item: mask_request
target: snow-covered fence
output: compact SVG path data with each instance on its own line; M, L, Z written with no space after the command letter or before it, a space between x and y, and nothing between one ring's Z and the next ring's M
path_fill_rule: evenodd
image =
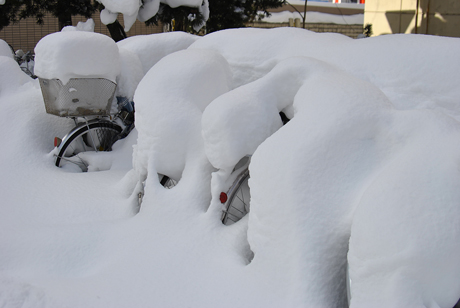
M343 34L352 38L357 38L359 34L363 33L363 25L345 25L329 23L306 23L306 29L316 32L327 32L338 33ZM294 27L298 24L297 28L298 27L302 28L302 23L299 18L299 21L297 24L294 19L292 25L288 22L278 23L256 22L248 24L247 26L257 28L266 28L289 27Z

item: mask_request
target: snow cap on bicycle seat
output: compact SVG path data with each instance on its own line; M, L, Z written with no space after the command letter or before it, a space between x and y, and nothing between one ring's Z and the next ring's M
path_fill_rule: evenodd
M119 51L115 42L108 36L92 32L80 31L67 31L53 33L46 36L39 41L35 48L35 74L41 78L50 79L60 79L64 85L72 78L104 78L116 82L116 78L120 73Z

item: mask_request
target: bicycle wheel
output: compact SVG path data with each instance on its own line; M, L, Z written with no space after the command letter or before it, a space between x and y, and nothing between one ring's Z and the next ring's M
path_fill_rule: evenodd
M61 167L68 162L77 165L85 173L88 169L88 163L81 157L80 153L91 151L111 151L113 143L118 140L118 136L122 131L122 127L112 122L106 120L94 119L80 124L66 135L58 147L58 153L56 157L55 164L57 167Z
M160 181L160 184L164 187L168 189L170 189L176 186L177 185L177 181L165 175L163 175Z
M230 225L238 221L242 218L249 212L250 204L250 191L248 183L249 177L249 170L247 168L240 173L233 183L227 194L223 193L221 195L221 202L225 203L223 211L221 221L226 225Z

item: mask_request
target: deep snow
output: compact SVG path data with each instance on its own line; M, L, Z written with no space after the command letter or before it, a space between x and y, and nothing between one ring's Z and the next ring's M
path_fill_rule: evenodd
M38 83L24 75L10 57L0 55L1 153L1 173L0 302L4 307L234 307L346 307L345 274L348 259L352 284L352 307L452 307L460 297L459 273L460 231L459 106L459 39L412 35L396 35L356 40L334 34L317 34L302 29L282 28L269 30L243 29L220 31L201 38L175 33L132 38L114 45L119 52L109 60L120 62L119 90L136 101L136 128L127 138L116 143L112 152L99 154L102 172L76 173L54 167L52 137L64 135L72 126L72 121L46 114ZM219 193L226 190L233 166L245 155L252 155L250 167L251 212L232 227L221 225ZM157 172L179 179L178 185L169 191L159 184ZM283 127L277 112L284 111L292 120ZM69 66L61 65L56 68L69 73ZM144 192L142 204L138 207L138 194ZM57 35L75 35L76 31L67 31ZM80 56L67 51L67 56Z
M119 52L116 43L109 37L105 35L92 32L82 31L64 31L50 34L46 36L38 42L35 48L36 60L35 69L34 73L42 78L51 79L55 78L61 80L63 84L67 84L70 78L105 78L114 82L120 73L120 67Z

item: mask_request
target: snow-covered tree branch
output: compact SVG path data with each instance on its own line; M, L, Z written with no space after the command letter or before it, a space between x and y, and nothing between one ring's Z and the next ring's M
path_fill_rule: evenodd
M208 0L145 0L141 1L137 0L126 0L122 1L118 0L97 0L106 7L101 12L101 20L105 25L113 23L116 19L119 13L123 14L125 31L129 31L130 29L137 19L144 22L155 16L159 12L160 2L172 8L176 8L182 6L197 8L199 12L203 17L203 21L199 27L195 27L195 30L199 30L205 23L209 16L209 5Z

